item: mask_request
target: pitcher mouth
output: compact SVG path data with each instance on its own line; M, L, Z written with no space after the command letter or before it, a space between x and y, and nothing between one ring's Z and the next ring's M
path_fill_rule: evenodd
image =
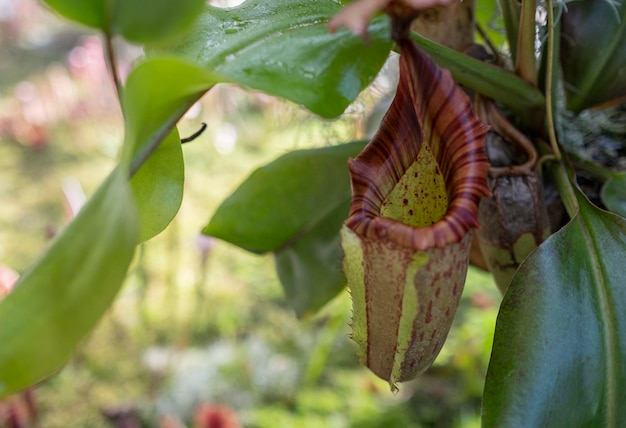
M400 59L400 79L397 93L374 138L356 158L349 161L352 190L352 197L349 217L344 224L356 233L370 239L386 239L398 245L417 250L443 246L458 242L473 228L478 227L478 205L482 197L491 195L486 180L489 164L484 144L484 137L490 127L481 123L474 114L469 98L454 82L449 72L438 68L411 40L399 40L402 55ZM447 207L443 214L430 220L429 224L413 225L381 214L385 200L416 160L420 152L425 148L431 151L445 188ZM435 82L427 88L421 87L422 82Z

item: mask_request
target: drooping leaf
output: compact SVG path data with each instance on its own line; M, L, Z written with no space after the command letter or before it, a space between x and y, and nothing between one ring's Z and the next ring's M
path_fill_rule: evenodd
M595 208L577 188L574 193L580 210L566 226L543 243L521 266L504 298L497 321L494 344L485 387L483 410L483 426L545 426L556 427L589 426L619 427L626 418L626 314L626 288L624 284L624 267L626 263L626 222L623 218Z
M129 41L134 42L148 44L163 42L177 34L182 33L192 25L205 4L204 0L180 0L173 2L169 0L137 0L127 1L105 0L44 0L44 2L56 12L69 19L92 28L98 29L110 36L117 34L121 35Z
M626 172L622 172L620 173L611 173L608 181L603 186L601 193L601 200L609 210L620 215L626 219Z
M125 174L117 169L83 208L72 222L55 240L43 255L20 279L12 293L0 303L0 397L29 386L54 373L68 360L77 343L88 334L111 303L121 286L132 258L137 240L137 220L132 197Z
M348 158L357 154L364 146L364 141L314 149L293 151L254 171L219 207L203 230L203 233L229 242L249 251L260 253L278 250L294 242L308 232L337 207L350 198L349 176L346 165Z
M567 98L567 108L577 113L586 108L624 99L626 95L626 80L624 76L626 72L626 2L617 2L600 0L570 1L562 14L561 61Z
M184 165L180 139L175 129L159 146L132 178L131 185L137 207L140 227L139 242L146 241L164 230L176 215L182 201L184 180Z
M350 195L349 177L346 165L348 157L356 155L364 146L363 141L316 149L293 151L256 170L221 204L202 233L219 238L253 252L275 252L277 270L288 300L300 318L315 311L337 294L346 283L340 268L341 250L338 240L338 233L347 214Z
M269 2L262 0L249 0L238 7L224 9L207 6L193 30L166 50L182 55L201 64L208 69L228 77L231 81L281 97L303 105L315 113L325 117L334 117L342 113L348 105L372 81L387 58L391 45L387 20L383 18L376 19L369 28L369 39L367 43L343 29L332 35L328 30L327 21L342 8L339 2L331 0L277 0Z
M292 244L281 249L275 253L276 270L281 283L284 289L287 300L299 318L303 318L316 312L345 287L346 279L341 266L343 251L340 244L340 237L339 233L342 223L349 211L349 196L345 201L337 205L335 209L322 219L306 234ZM346 179L345 188L349 191L349 183Z
M478 201L489 193L486 182L488 162L482 141L488 127L481 124L473 113L469 99L453 81L449 72L441 70L406 37L397 41L401 50L399 83L395 98L376 135L360 155L349 163L353 191L350 214L342 229L342 243L345 254L344 266L353 301L353 338L359 346L358 358L380 377L393 384L414 378L428 368L439 352L446 338L460 298L468 265L472 228L477 226Z
M180 59L168 58L155 58L143 62L128 77L122 100L126 126L123 163L129 165L134 174L131 182L137 205L140 221L140 241L146 240L161 232L170 222L177 212L182 200L184 177L184 166L180 140L174 127L178 120L190 106L220 78Z

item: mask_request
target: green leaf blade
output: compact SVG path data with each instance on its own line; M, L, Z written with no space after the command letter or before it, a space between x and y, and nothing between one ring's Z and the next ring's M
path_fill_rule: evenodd
M204 7L204 0L179 0L175 3L170 0L139 0L125 1L103 0L43 0L46 4L56 12L66 18L83 25L100 30L109 36L117 33L130 42L152 45L163 43L175 36L183 33L191 27Z
M200 18L195 30L169 47L164 51L178 54L197 62L206 68L228 77L230 81L288 99L304 106L322 117L335 117L342 113L359 92L371 83L387 58L391 46L388 21L383 17L375 19L369 28L369 39L367 43L343 29L331 35L327 28L327 21L341 9L341 4L331 0L311 2L307 0L280 0L269 2L258 0L248 0L240 6L228 9L221 9L208 6Z
M185 32L192 26L203 9L205 4L205 0L178 0L174 3L170 0L134 0L130 1L115 1L114 29L129 41L144 44L155 44L163 43L175 36Z
M137 223L133 200L124 174L117 169L83 208L75 219L57 238L45 253L19 281L15 289L0 305L0 397L31 385L54 373L67 361L76 346L91 330L109 306L122 284L133 256L137 238Z
M164 230L177 213L182 201L184 181L184 165L181 144L175 125L186 110L220 78L194 65L176 58L154 58L145 61L132 72L127 81L122 100L126 126L126 131L122 164L130 166L133 176L131 182L138 208L141 228L140 241L147 240Z
M350 198L350 189L347 162L348 157L355 156L364 147L365 141L345 144L317 149L293 151L256 170L221 204L204 229L202 233L224 240L247 250L260 253L278 250L298 239L335 208Z
M345 202L339 205L299 240L275 253L275 261L277 274L284 289L287 300L299 318L305 318L315 313L346 286L346 280L341 264L343 257L339 234L343 220L348 216L350 201L347 197Z
M469 87L507 106L517 115L526 121L536 120L537 114L541 114L545 101L543 94L534 86L508 71L496 66L482 62L456 51L433 42L413 32L412 39L441 67L450 70L456 82Z
M340 244L339 234L343 221L348 215L351 191L347 166L347 159L358 154L365 147L366 142L355 142L336 146L291 152L252 173L229 198L224 201L202 232L255 252L274 252L277 272L289 303L300 319L313 314L345 287L345 278L341 268L342 250Z
M577 113L587 108L624 99L626 95L626 80L623 73L626 68L626 2L596 1L581 1L569 3L562 16L561 61L567 98L567 108Z
M176 215L182 202L184 182L184 163L180 139L175 129L159 146L131 179L131 185L137 207L140 227L139 242L146 241L163 231Z
M623 285L623 268L626 261L626 222L617 216L595 208L577 191L580 212L566 227L552 236L531 255L516 274L502 304L497 324L493 351L485 386L483 421L485 426L617 426L626 416L626 337L626 314L622 309L626 303L626 289Z

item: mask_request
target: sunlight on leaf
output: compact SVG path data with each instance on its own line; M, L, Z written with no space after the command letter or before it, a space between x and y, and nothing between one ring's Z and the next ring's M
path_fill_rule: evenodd
M277 0L270 2L259 0L249 0L236 8L223 9L207 6L193 31L164 51L183 56L229 78L233 82L299 103L323 117L335 117L342 113L363 89L371 83L386 60L391 46L388 21L383 17L376 19L369 28L369 39L367 43L345 30L330 35L326 22L342 8L338 2L330 0Z

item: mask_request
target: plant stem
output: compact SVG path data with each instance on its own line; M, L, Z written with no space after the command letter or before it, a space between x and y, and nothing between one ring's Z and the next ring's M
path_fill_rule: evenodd
M112 35L106 33L105 37L105 41L104 45L105 49L105 53L108 66L115 88L120 106L122 106L122 90L123 90L120 77L119 76L117 68L117 64L112 40Z
M548 135L550 143L553 153L558 161L562 158L558 144L555 128L555 121L554 117L555 103L553 102L554 92L554 83L556 79L554 65L557 58L555 58L555 37L554 14L552 4L552 0L546 0L547 14L547 26L548 30L547 49L546 74L546 108Z

